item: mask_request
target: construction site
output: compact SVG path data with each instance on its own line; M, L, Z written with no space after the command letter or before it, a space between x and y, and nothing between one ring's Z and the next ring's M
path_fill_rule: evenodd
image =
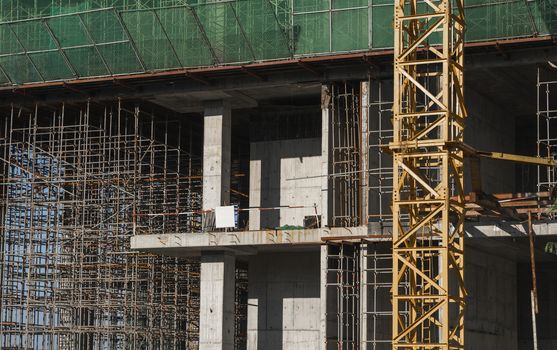
M546 350L557 348L557 0L0 0L0 350L308 350Z

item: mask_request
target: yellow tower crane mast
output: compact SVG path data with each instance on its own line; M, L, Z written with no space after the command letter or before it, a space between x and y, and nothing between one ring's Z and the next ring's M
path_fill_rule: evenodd
M393 312L392 333L393 349L464 349L464 308L466 292L464 286L464 231L465 199L463 185L463 133L466 114L463 95L463 55L465 26L463 0L395 0L394 15L395 38L394 47L394 96L393 117L394 139L389 146L393 154L393 277L392 298Z

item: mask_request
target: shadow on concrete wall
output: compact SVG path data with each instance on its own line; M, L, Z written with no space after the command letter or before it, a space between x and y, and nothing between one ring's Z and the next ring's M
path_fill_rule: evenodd
M252 151L250 157L251 161L258 160L261 162L260 186L260 208L275 208L281 206L281 162L283 159L298 158L303 162L303 157L313 157L321 155L320 142L308 142L316 139L301 139L299 140L288 140L268 142L258 142L252 144ZM263 210L259 212L260 218L260 229L273 229L281 225L279 208L270 210ZM314 171L316 169L308 169L308 172ZM320 178L315 179L320 182Z
M282 350L299 349L312 349L317 348L319 343L320 307L319 262L319 253L307 252L305 253L290 253L258 255L250 258L249 274L248 331L248 349Z

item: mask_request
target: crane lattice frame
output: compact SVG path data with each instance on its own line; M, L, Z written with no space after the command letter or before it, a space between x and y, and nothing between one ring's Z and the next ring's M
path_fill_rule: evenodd
M395 0L394 93L393 120L394 138L390 146L393 153L394 188L393 193L393 349L464 349L464 309L466 292L464 286L464 228L465 202L463 184L463 135L466 113L463 96L463 76L464 16L463 0Z

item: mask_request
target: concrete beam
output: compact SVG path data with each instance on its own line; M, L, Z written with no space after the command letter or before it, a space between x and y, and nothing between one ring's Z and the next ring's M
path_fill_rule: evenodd
M204 252L201 256L200 295L200 327L199 350L230 350L234 349L234 331L235 319L234 315L235 287L235 257L231 254L227 252Z
M197 255L200 251L229 249L240 254L249 254L256 253L258 248L272 249L291 246L317 246L322 244L324 239L333 237L348 240L352 237L354 239L359 239L369 234L366 226L347 228L329 228L290 230L274 230L231 232L217 232L150 235L139 235L131 238L131 248L136 250L149 251L163 254L180 255ZM513 223L493 222L495 223L467 223L465 227L467 236L472 238L491 237L527 237L525 224ZM548 235L557 235L557 221L550 222L537 222L532 225L537 236ZM390 233L386 232L383 236L373 235L366 239L372 241L390 241L391 237Z
M367 227L355 227L353 228L331 228L287 230L273 230L233 232L217 232L152 235L144 235L132 237L131 242L132 249L154 251L158 250L162 252L166 249L179 249L184 252L206 250L221 250L225 248L235 249L248 246L305 245L321 245L323 237L334 237L362 236L367 235ZM385 238L390 240L390 236L385 236Z
M209 86L189 78L183 72L170 77L166 71L165 76L139 79L132 75L125 82L130 88L123 88L118 84L113 84L114 77L108 77L102 81L93 81L89 84L84 81L77 81L71 84L79 83L79 88L85 92L81 94L73 93L59 82L53 83L54 87L44 86L48 89L36 87L21 95L13 93L13 87L5 87L0 90L0 106L9 106L13 104L27 104L31 102L48 104L63 101L70 103L84 102L90 99L97 101L113 101L115 97L128 98L153 98L168 95L202 91L216 93L228 93L234 90L241 90L268 88L291 85L295 86L309 82L351 80L366 80L369 75L369 67L366 61L385 68L376 73L376 78L392 78L392 70L387 67L392 63L392 51L388 50L382 55L370 57L366 60L360 59L361 64L351 59L339 65L332 65L333 61L327 61L328 70L320 66L323 73L322 79L316 78L315 74L295 65L296 60L290 61L293 66L282 69L275 68L265 72L265 80L255 79L241 71L227 71L226 67L222 67L222 72L208 73ZM521 45L506 50L507 57L501 57L500 51L496 50L494 44L479 49L473 48L467 49L466 60L467 71L471 71L490 68L513 67L520 65L544 64L548 61L557 61L557 47L548 45L537 47Z
M491 223L469 223L465 226L467 237L472 237L476 238L485 237L527 237L528 233L527 228L527 223L496 222ZM549 222L537 222L533 223L533 228L535 235L539 236L552 235L557 235L557 221L551 221Z

